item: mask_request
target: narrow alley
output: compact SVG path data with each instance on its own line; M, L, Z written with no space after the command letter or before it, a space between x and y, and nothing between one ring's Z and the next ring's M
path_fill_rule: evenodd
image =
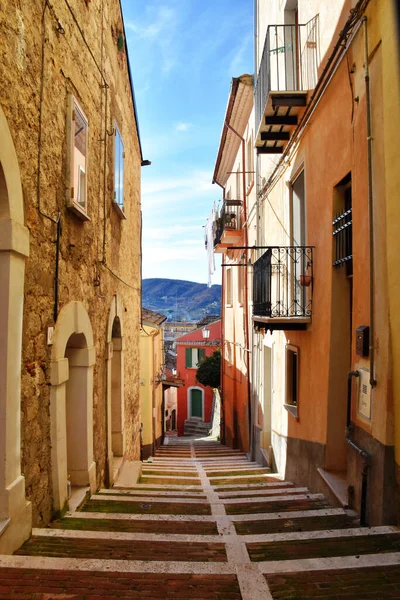
M241 451L229 449L210 439L167 438L164 446L143 465L139 481L128 486L117 482L113 489L100 490L79 507L45 529L34 529L32 537L14 555L0 557L0 599L5 600L64 600L165 599L169 598L231 600L279 599L284 600L304 598L339 599L400 598L400 530L395 527L359 528L354 513L329 506L322 494L311 494L305 487L297 487L247 459Z

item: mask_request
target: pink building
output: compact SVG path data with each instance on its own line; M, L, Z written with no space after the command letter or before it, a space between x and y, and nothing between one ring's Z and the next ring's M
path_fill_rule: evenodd
M178 389L178 436L184 435L185 427L187 433L196 431L196 427L200 433L202 424L210 424L213 400L213 390L198 383L196 379L197 365L204 357L211 356L215 350L221 347L221 319L205 326L209 332L209 336L206 340L203 336L204 328L197 329L176 339L177 355L177 371L180 377L184 382L184 386ZM211 428L203 425L204 432Z

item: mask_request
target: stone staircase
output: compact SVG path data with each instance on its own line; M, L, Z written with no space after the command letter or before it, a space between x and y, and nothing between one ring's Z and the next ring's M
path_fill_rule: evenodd
M184 436L205 437L209 435L212 425L210 422L205 422L197 420L184 420Z
M54 522L47 529L35 529L32 536L15 555L0 557L0 600L157 600L161 599L264 600L358 600L400 598L400 530L394 527L360 528L353 512L330 506L321 494L314 494L247 460L243 453L225 447L210 439L201 441L167 438L167 444L158 450L156 456L143 464L140 480L100 491L87 500L79 509Z

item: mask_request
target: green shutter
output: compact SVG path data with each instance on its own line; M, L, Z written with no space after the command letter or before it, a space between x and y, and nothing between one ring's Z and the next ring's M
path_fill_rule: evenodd
M186 348L186 368L191 368L192 366L192 355L191 348Z
M201 348L199 348L198 351L198 361L199 365L200 363L205 357L205 350Z

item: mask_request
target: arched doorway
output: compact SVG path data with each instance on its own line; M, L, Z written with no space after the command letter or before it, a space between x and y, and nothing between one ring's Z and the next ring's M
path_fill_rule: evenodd
M193 386L188 389L188 419L204 421L204 390L197 386Z
M122 303L118 295L115 295L110 309L107 333L107 425L108 434L107 436L108 444L108 464L107 468L108 474L108 482L110 486L113 484L117 471L121 465L125 450L125 426L124 403L124 348L123 325L122 317L123 311Z
M23 198L19 167L16 153L5 115L0 106L0 285L2 291L0 295L0 519L7 527L0 527L0 553L11 553L29 537L32 523L31 505L25 500L25 480L21 473L21 376L22 332L25 260L29 253L29 233L24 223Z
M82 303L75 301L69 303L61 310L55 327L51 366L51 427L52 451L53 507L55 511L64 510L67 502L67 482L69 478L73 486L89 486L92 493L96 490L96 468L93 458L93 367L95 363L95 349L93 345L93 335L89 317Z

